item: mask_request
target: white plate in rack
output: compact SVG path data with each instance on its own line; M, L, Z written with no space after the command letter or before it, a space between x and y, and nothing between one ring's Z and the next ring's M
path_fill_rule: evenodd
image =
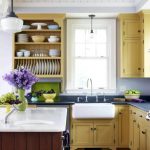
M52 73L51 73L53 76L54 72L54 64L53 59L51 65L52 63Z
M47 61L49 62L49 74L51 74L51 60Z
M60 67L61 69L60 65L60 61L58 59L58 74L60 74Z

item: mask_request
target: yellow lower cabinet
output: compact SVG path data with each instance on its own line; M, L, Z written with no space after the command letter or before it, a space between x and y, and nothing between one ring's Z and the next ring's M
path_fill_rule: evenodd
M110 124L108 123L94 123L94 145L102 145L104 146L111 145L111 146L115 144L115 137L114 126L111 122Z
M93 145L93 122L87 122L85 123L73 123L73 142L72 140L73 145L85 145L89 146Z
M111 120L89 120L91 121L83 120L77 120L72 122L73 125L71 134L72 133L71 137L73 140L71 144L71 150L74 150L80 148L112 148L115 144L115 134L114 121L110 119Z
M129 146L129 107L127 106L118 106L118 129L119 133L118 136L119 136L118 140L119 138L118 143L119 147L121 147L128 148Z
M139 124L135 121L137 120L134 120L133 129L133 150L140 150L140 131Z

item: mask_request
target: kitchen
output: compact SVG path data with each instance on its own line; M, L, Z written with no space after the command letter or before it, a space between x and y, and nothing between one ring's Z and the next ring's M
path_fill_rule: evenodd
M150 109L149 96L149 79L150 75L149 62L149 26L150 22L149 1L132 0L122 1L114 0L104 1L100 0L90 1L51 1L50 0L40 1L14 0L14 7L6 8L12 4L5 1L1 1L2 13L0 37L2 43L0 46L1 50L0 59L1 69L0 76L0 103L2 104L0 112L1 116L0 143L1 150L18 149L69 149L73 150L78 149L117 149L150 150L149 140L150 136L149 125L149 115L147 114ZM19 18L16 22L21 23L16 27L14 23L10 27L11 21L6 17L6 12L13 9ZM14 78L22 74L25 80L31 79L29 84L23 83L23 87L17 82L19 78L14 82ZM22 32L14 31L18 26L21 28ZM23 28L20 26L23 20Z

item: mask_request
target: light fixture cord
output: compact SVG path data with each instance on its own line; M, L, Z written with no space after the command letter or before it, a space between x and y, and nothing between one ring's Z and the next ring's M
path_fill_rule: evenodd
M11 0L11 12L13 12L13 0Z

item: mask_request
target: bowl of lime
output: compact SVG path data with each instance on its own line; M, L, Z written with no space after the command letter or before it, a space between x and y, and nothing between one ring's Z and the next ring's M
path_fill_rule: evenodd
M133 99L139 99L140 97L141 92L138 90L126 90L124 93L125 99L129 101L131 101Z

